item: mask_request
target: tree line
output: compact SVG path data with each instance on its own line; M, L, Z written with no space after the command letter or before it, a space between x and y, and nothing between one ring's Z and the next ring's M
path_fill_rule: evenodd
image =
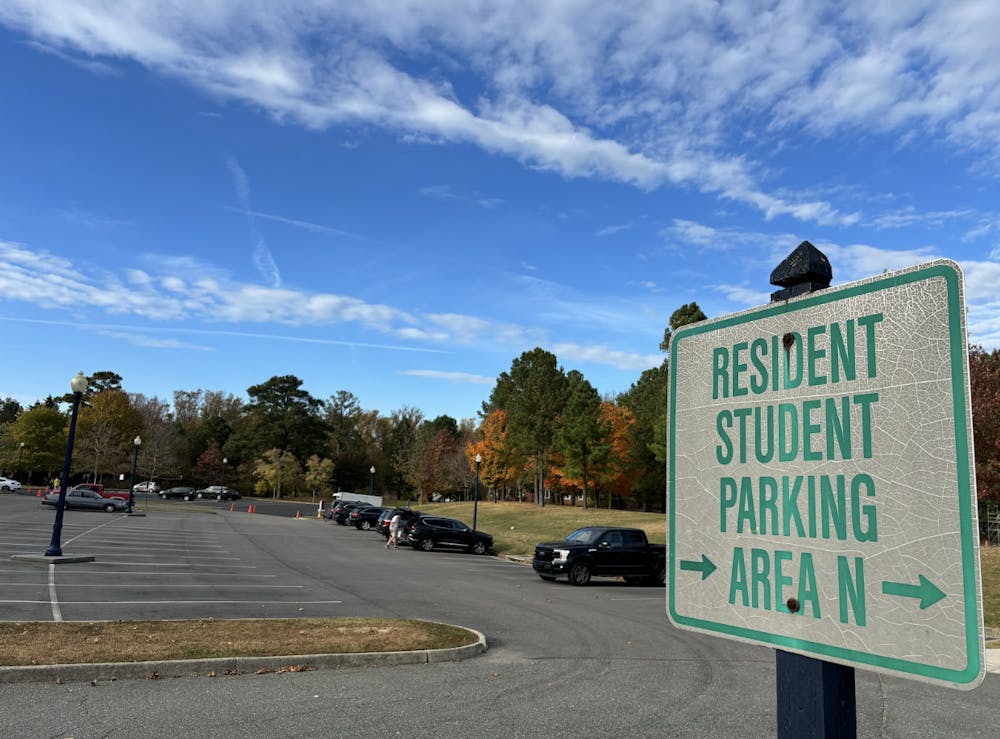
M666 411L669 345L673 330L706 317L694 302L673 312L660 345L665 361L645 371L624 393L602 397L579 370L564 371L555 355L539 347L522 353L499 378L475 419L457 420L445 415L428 420L417 407L403 407L387 415L363 408L354 394L342 389L323 401L311 395L295 375L276 376L246 389L246 400L224 391L177 390L170 401L124 390L120 376L110 370L93 373L79 409L72 478L128 487L136 436L140 437L136 480L153 479L166 486L220 484L275 497L304 494L321 497L335 491L374 491L397 499L427 501L438 495L468 500L475 486L477 469L483 498L663 511L666 503ZM25 409L11 398L0 399L0 468L24 481L43 484L59 473L63 463L71 395L44 398ZM1000 501L1000 352L972 346L969 357L979 498Z

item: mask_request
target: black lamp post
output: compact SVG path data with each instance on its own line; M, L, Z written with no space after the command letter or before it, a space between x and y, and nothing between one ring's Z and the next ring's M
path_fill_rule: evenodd
M17 472L14 479L20 480L21 469L22 457L25 444L22 440L19 445L19 452L17 468Z
M483 458L480 453L475 456L476 474L474 493L473 531L476 531L477 521L478 504L479 494L480 465Z
M222 494L225 494L225 475L226 467L228 460L225 456L222 461L222 465L221 480L220 485Z
M56 506L56 511L51 542L44 555L51 557L62 557L61 534L65 505L65 500L71 463L78 409L83 392L87 389L88 382L81 370L70 382L73 398L65 457L60 479L60 491Z
M374 496L374 480L375 468L373 464L370 468L370 495Z
M137 464L137 459L139 448L141 444L141 438L137 435L133 441L134 447L133 463L132 468L127 513L131 514L133 512L134 492Z

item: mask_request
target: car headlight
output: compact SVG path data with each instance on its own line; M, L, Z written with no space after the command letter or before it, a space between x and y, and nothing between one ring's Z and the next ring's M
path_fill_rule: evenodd
M560 562L564 562L568 559L569 555L569 550L563 549L554 549L555 556L553 561Z

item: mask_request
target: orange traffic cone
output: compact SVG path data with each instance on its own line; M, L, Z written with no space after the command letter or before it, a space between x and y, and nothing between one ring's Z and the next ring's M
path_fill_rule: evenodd
M250 512L252 513L256 513L256 511L255 506L250 506Z
M36 494L36 497L42 497L42 491L43 490L39 489Z

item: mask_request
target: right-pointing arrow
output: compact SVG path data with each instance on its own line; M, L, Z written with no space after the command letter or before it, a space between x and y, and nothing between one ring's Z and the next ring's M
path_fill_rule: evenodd
M702 574L701 579L703 580L713 573L717 568L705 554L702 554L701 561L693 560L680 560L680 569L686 571L700 571Z
M920 599L920 609L923 610L944 598L946 594L942 591L922 574L919 577L919 585L886 581L882 582L882 590L883 594Z

